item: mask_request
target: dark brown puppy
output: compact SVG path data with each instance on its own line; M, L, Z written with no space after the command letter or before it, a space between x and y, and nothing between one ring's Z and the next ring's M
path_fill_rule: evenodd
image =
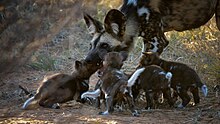
M79 95L78 98L83 93L87 91L88 91L89 87L87 83L83 81L86 80L101 66L95 66L87 63L83 61L82 62L78 61L75 61L75 70L71 75L59 73L45 77L41 83L41 84L38 89L36 94L25 102L22 108L25 109L32 109L40 106L50 108L59 108L58 102L59 103L63 103L68 101L73 100L73 99L75 95Z
M189 89L193 95L194 100L195 104L199 103L200 102L199 91L198 93L198 88L201 88L202 91L205 97L206 96L208 91L207 86L202 83L199 77L195 71L187 65L180 63L168 61L161 59L157 53L148 52L144 52L142 57L141 58L140 63L142 64L141 66L153 65L157 65L164 69L166 72L170 72L174 75L173 76L171 80L171 87L175 90L182 100L182 104L179 105L180 108L184 107L188 104L190 100L190 96L186 93Z
M128 102L129 106L133 116L138 116L138 114L136 110L134 110L134 105L132 97L130 88L127 85L128 78L126 74L125 74L121 71L120 70L127 55L123 55L122 53L114 52L109 52L111 53L107 53L103 62L103 68L100 70L102 74L101 73L102 76L100 78L101 84L100 88L93 92L88 92L84 93L81 97L83 98L88 97L97 98L101 93L102 92L104 93L106 102L106 110L107 111L103 112L98 113L102 115L107 115L112 112L113 112L113 105L118 102L124 99Z
M162 92L165 98L167 98L170 106L173 106L174 103L171 97L170 80L171 82L172 75L170 72L166 72L161 68L160 67L155 65L150 65L152 66L146 66L140 67L136 70L128 81L128 86L131 86L132 88L132 93L134 97L138 97L136 96L138 95L140 90L142 89L144 90L147 102L147 104L146 109L155 108L154 100L154 96L158 95L156 94ZM156 98L155 100L157 100Z

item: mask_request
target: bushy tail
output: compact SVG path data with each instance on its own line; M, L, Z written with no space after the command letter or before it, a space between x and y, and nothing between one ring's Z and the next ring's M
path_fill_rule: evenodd
M167 72L165 78L166 76L166 80L167 78L170 83L172 77L172 73L171 72Z
M132 87L133 86L140 75L145 69L144 66L143 68L137 69L132 75L129 79L128 82L127 86L130 87Z
M84 93L81 95L81 99L86 98L91 98L95 99L100 96L101 91L99 90L101 89L98 89L94 91L89 91Z
M208 89L206 85L204 83L201 88L202 91L205 97L206 97L208 93Z
M38 105L38 100L35 99L35 96L32 97L27 100L26 101L22 107L22 109L32 109L37 107Z

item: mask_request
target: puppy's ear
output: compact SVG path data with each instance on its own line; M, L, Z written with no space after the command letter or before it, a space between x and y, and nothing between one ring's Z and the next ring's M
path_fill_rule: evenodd
M122 61L125 61L126 60L128 56L128 52L126 51L121 51L120 54L122 58Z
M81 68L82 66L82 62L81 62L77 60L75 62L75 69L77 70Z

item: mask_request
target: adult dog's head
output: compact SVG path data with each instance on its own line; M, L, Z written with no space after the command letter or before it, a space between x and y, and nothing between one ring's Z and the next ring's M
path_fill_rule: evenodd
M96 20L89 15L84 13L84 19L85 21L89 32L93 37L90 43L90 50L87 55L85 59L88 63L101 63L107 53L113 51L127 51L127 53L130 46L129 47L128 41L130 41L133 39L125 34L126 22L126 18L123 13L122 14L119 10L113 9L107 13L107 14L104 20L104 24L103 24L97 20Z

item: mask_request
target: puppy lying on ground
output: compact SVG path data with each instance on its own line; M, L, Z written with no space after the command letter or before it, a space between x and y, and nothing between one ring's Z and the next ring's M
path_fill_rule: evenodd
M89 77L101 66L96 66L89 64L84 61L80 62L81 61L75 61L75 70L71 75L59 73L45 77L41 83L41 84L38 89L36 94L25 102L22 108L25 109L31 109L39 107L39 105L43 107L52 108L59 108L59 104L57 103L63 103L72 100L76 94L80 99L80 95L85 92L89 90L89 85L84 81L89 79ZM78 102L82 100L78 99Z
M182 104L181 104L177 106L181 108L184 107L190 102L190 97L187 93L188 90L190 90L193 95L194 100L195 104L198 104L200 101L199 93L198 88L201 88L202 92L203 92L204 96L207 96L208 90L206 85L202 83L199 77L195 71L187 65L180 63L168 61L161 59L157 53L148 52L144 52L142 58L141 56L140 64L141 62L142 66L153 65L157 65L164 69L166 72L170 72L174 75L173 76L171 80L171 87L176 91L178 95L182 100Z
M155 108L154 100L158 100L157 94L161 92L163 93L164 97L168 99L168 102L170 106L173 106L174 103L171 97L170 81L172 77L172 75L170 72L166 72L161 68L160 67L155 65L150 65L152 66L143 66L138 68L133 74L128 81L128 86L132 87L132 91L134 98L136 98L142 88L144 90L147 102L147 105L145 109ZM141 62L140 64L142 65Z
M101 73L102 76L100 78L101 83L100 88L93 92L89 92L83 93L81 97L84 98L89 97L96 98L103 92L105 97L106 103L106 110L107 111L98 113L102 115L107 115L112 112L113 112L114 108L113 107L115 103L120 102L120 101L125 99L128 102L129 108L131 111L133 116L138 116L138 114L134 107L133 99L131 94L131 90L127 85L128 77L121 71L120 70L126 57L124 57L128 55L124 55L121 53L115 52L111 52L106 55L104 60L103 63L103 68L100 70L102 74Z

